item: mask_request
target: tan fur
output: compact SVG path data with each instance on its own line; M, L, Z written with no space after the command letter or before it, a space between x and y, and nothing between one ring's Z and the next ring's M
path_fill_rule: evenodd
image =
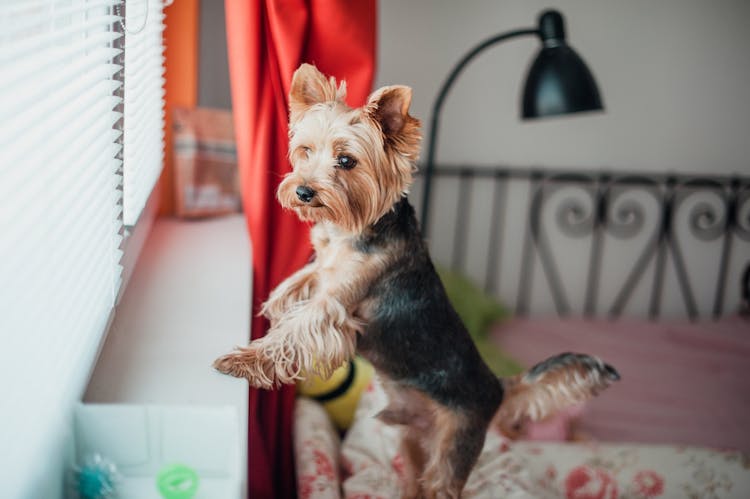
M305 374L317 374L326 377L354 354L357 331L361 331L361 323L354 313L365 294L369 283L387 264L387 255L379 254L366 255L353 251L350 245L340 242L350 236L328 223L320 223L312 229L316 259L278 286L260 310L271 322L271 327L265 336L252 342L248 347L238 348L235 352L219 358L214 366L222 372L247 378L255 387L270 388L304 379Z
M599 360L599 368L595 365L580 363L573 363L561 365L534 377L524 373L503 380L505 395L503 402L495 417L494 422L504 434L512 438L520 437L525 425L530 421L542 421L564 409L583 402L595 396L610 385L614 379L607 377L602 364Z
M425 499L442 498L458 499L465 483L468 473L460 480L456 480L457 472L453 468L457 460L454 451L458 444L456 436L460 428L468 424L460 415L443 407L435 406L435 412L434 429L429 439L422 440L428 446L427 453L429 457L420 479L422 495Z
M312 106L319 103L328 102L339 102L343 103L346 97L346 85L343 81L339 87L336 86L336 79L333 77L327 78L318 71L314 66L307 64L302 64L295 73L292 82L290 90L290 123L295 123Z
M388 405L376 417L388 425L402 425L400 453L404 463L404 473L402 487L402 498L417 498L421 492L421 484L418 479L423 476L428 454L428 450L425 444L425 437L430 434L434 425L434 413L432 401L427 397L415 390L405 388L396 384L387 378L381 376L382 385L389 399Z
M294 210L302 220L313 222L330 221L354 234L381 218L410 187L421 140L419 121L407 114L412 90L403 86L384 87L373 93L364 107L353 109L347 106L343 100L341 88L337 89L335 79L327 79L309 65L304 65L294 74L290 97L291 114L290 123L290 159L293 165L293 172L287 175L278 188L277 196L283 207ZM357 167L343 175L333 167L340 154L348 154L358 159ZM311 205L301 202L294 191L299 185L307 185L319 194Z
M352 109L344 101L346 88L309 65L302 65L294 74L290 94L289 158L294 169L280 183L276 196L283 207L294 211L300 219L314 223L310 234L316 258L276 287L260 309L271 325L265 336L214 361L218 371L247 379L253 387L272 388L303 379L313 372L325 377L355 354L358 334L366 334L364 327L377 303L369 292L371 287L398 258L408 254L407 242L396 240L360 248L363 237L379 235L372 226L390 211L410 187L421 140L419 121L408 114L412 90L403 86L386 86L374 92L363 107ZM404 497L458 498L483 445L486 429L503 393L498 380L488 370L476 374L481 389L492 397L478 397L478 405L433 400L434 392L415 389L408 379L394 380L381 376L390 403L378 416L384 423L403 426L402 453L405 468ZM506 399L493 421L509 432L521 421L540 419L562 406L587 398L606 385L606 380L593 372L598 366L571 354L539 365L526 375L505 381ZM376 352L387 358L392 350L403 346L386 344ZM355 167L341 162L345 160L355 160ZM462 338L471 345L468 335Z
M402 485L404 498L458 498L473 465L477 453L465 452L468 441L456 437L463 432L470 432L474 446L481 447L486 429L477 421L471 422L459 409L453 410L438 403L416 390L396 383L385 377L381 377L383 387L388 396L389 405L376 416L386 424L403 426L402 432L401 455L404 461L405 477Z
M399 452L403 460L402 493L402 497L406 499L417 497L420 493L421 485L418 479L423 476L426 458L423 443L424 437L416 433L409 428L401 428L401 443Z
M328 375L354 354L357 332L361 331L362 303L368 286L387 264L390 254L384 253L366 255L353 250L354 239L384 215L409 188L420 141L419 122L407 113L412 93L406 86L385 87L374 93L363 108L351 109L344 103L345 83L337 87L335 78L326 78L311 65L302 65L294 74L290 94L290 159L294 169L279 185L277 196L282 206L295 211L301 219L316 223L311 232L316 259L283 282L272 293L260 311L272 324L265 336L216 360L214 366L223 373L247 378L252 385L261 388L270 388L303 379L306 374ZM338 157L343 154L357 158L357 167L344 173L335 168ZM295 192L301 184L314 189L316 195L311 203L303 203Z

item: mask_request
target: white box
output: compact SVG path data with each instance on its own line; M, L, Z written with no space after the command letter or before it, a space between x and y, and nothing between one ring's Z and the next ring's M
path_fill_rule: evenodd
M75 416L75 434L76 462L81 463L88 456L96 453L113 462L122 478L118 487L119 499L160 499L155 480L161 468L173 464L183 464L193 469L199 475L199 487L194 499L238 499L242 498L244 469L241 448L245 443L240 438L241 434L238 413L235 407L116 404L79 404Z

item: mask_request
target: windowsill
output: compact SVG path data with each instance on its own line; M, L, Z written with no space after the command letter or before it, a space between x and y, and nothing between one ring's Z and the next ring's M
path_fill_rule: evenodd
M137 262L143 248L150 234L158 214L161 200L161 183L157 183L141 213L136 224L132 226L124 226L124 238L122 246L123 256L121 261L122 269L122 284L119 291L116 303L119 303L133 273Z
M115 404L166 405L209 407L234 407L238 415L241 469L245 469L246 458L247 382L218 374L211 367L212 360L237 345L247 344L249 336L251 273L251 256L244 218L240 214L201 221L186 221L170 218L157 218L144 244L125 290L119 300L113 321L83 399L86 404Z

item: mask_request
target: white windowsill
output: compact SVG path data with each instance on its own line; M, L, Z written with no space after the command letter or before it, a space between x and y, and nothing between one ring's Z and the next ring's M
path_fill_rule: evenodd
M241 214L200 221L185 221L168 218L157 218L144 244L131 275L126 269L123 279L129 281L118 302L113 320L84 397L85 404L115 404L173 406L208 408L232 407L236 412L238 421L239 471L235 474L244 483L246 457L247 382L218 374L210 367L214 358L248 341L251 307L251 253L244 219ZM153 484L152 479L134 478L148 484ZM128 242L134 244L139 242L131 235Z

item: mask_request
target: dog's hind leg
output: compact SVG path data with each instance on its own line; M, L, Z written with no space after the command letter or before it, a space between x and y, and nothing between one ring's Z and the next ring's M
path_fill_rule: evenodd
M427 435L423 444L429 457L421 481L421 488L425 499L458 499L483 447L488 423L480 418L474 417L445 408L440 408L435 415L435 422L432 434Z
M409 426L402 428L402 439L400 447L400 452L403 462L402 476L400 477L402 481L402 499L415 499L419 497L420 491L419 479L423 474L426 458L420 437Z

